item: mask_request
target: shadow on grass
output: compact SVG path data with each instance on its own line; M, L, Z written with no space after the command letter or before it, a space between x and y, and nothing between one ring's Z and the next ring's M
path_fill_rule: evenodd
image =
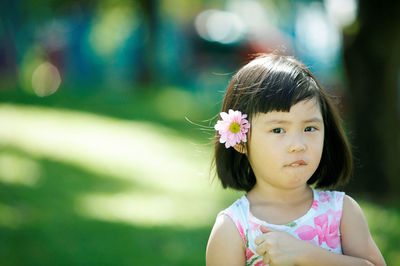
M182 228L166 226L151 227L132 225L123 223L99 221L80 216L75 209L75 201L77 197L87 193L99 192L112 194L122 192L127 185L132 186L131 182L94 174L69 165L44 159L30 157L42 168L39 182L33 186L18 185L0 182L0 204L14 210L13 224L0 225L0 260L3 265L204 265L204 252L210 228ZM12 153L29 158L28 154L10 147L2 147L0 153ZM0 220L5 218L5 213L0 213Z

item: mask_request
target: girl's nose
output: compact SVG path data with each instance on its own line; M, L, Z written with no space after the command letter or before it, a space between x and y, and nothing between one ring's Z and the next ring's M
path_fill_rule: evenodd
M291 141L288 146L288 152L297 152L306 150L306 147L305 143L300 139L302 138L294 137Z

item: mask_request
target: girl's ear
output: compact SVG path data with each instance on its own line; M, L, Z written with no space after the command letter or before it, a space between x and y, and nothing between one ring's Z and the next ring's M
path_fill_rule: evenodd
M247 154L247 149L244 143L242 143L234 145L234 149L240 153L245 154Z

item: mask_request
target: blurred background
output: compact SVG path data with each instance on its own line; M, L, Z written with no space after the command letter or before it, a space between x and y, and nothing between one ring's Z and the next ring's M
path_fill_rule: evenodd
M204 265L206 243L217 213L231 204L241 193L228 190L222 190L211 169L213 126L220 107L224 91L232 75L256 53L271 52L294 56L308 65L328 91L336 96L355 155L355 170L350 184L342 189L356 198L365 212L373 236L389 265L400 265L400 202L399 198L400 178L399 156L400 148L400 40L399 1L358 0L191 0L93 0L89 1L41 0L8 0L0 2L0 264L5 265Z

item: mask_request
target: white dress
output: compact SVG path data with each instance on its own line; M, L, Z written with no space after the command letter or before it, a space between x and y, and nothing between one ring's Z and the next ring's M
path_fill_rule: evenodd
M262 225L274 229L287 232L299 239L307 241L333 252L342 254L340 230L340 224L342 213L344 192L332 191L319 191L312 189L314 200L312 206L305 215L285 225L279 225L273 224L263 221L252 215L250 211L250 204L245 194L229 207L218 214L219 215L225 214L232 219L241 235L246 248L246 265L254 265L256 266L265 265L261 257L255 253L256 246L254 242L255 238L263 233L258 229Z

